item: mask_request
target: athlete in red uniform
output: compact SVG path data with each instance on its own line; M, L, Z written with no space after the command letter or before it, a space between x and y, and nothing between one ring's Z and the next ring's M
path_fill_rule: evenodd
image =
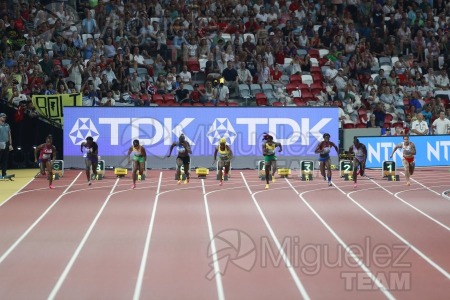
M46 143L40 145L36 147L35 152L35 163L39 162L40 166L41 174L44 175L47 173L47 177L49 181L49 188L54 190L54 186L52 184L53 180L52 167L52 162L56 157L56 148L53 144L53 139L50 134L46 139Z

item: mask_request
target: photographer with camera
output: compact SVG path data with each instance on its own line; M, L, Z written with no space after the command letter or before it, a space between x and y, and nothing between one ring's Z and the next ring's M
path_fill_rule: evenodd
M8 123L6 123L6 119L7 117L5 113L0 113L0 158L1 174L1 178L5 177L7 168L9 152L13 150L12 143L11 132L10 127Z

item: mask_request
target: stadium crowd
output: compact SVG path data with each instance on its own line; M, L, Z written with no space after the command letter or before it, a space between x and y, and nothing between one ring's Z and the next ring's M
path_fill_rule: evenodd
M430 134L448 133L448 127L442 130L450 117L449 95L450 21L450 2L443 0L294 0L290 1L264 0L185 0L71 0L66 1L10 0L0 2L0 78L2 99L35 117L31 96L82 92L84 106L156 106L221 106L244 105L301 106L338 106L343 128L382 127L387 134L401 134L411 129L411 134ZM413 128L417 122L426 122L429 130L419 133Z

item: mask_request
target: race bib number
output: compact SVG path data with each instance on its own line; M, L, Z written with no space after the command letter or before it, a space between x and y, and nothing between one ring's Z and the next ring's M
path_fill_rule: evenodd
M51 155L49 154L43 154L43 159L50 159Z

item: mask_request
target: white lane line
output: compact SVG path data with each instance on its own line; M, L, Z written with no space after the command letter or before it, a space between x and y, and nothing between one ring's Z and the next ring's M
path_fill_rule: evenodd
M324 226L339 243L358 265L369 277L376 285L385 296L389 299L396 299L388 290L363 262L351 249L343 240L332 228L319 214L306 200L303 196L303 194L316 191L314 190L309 190L299 193L293 185L286 178L286 181L295 193L299 196L302 201L312 212L319 220ZM333 181L333 185L336 186L336 185Z
M421 251L398 233L382 221L351 197L350 193L346 193L342 190L336 185L335 186L338 190L345 195L354 203L382 226L401 241L410 248L418 255L448 279L450 279L450 274L444 269L427 256Z
M31 183L34 179L34 178L31 179L18 190L20 191L18 191L6 199L1 203L0 204L0 208L3 205L15 196L21 193L23 189Z
M144 277L145 269L148 257L148 253L149 251L151 238L153 230L156 213L157 206L159 197L161 195L160 191L162 180L162 171L160 174L156 194L155 199L151 216L148 229L143 252L140 266L138 274L136 281L135 291L134 292L133 299L138 300L140 297Z
M216 282L218 298L220 300L224 300L225 298L223 286L222 281L222 277L220 271L219 261L216 248L214 236L214 232L212 226L208 203L207 195L204 181L202 178L202 188L205 207L207 221L209 238L210 242L213 262L215 282Z
M428 190L432 192L433 193L437 194L437 195L441 196L441 194L433 190L419 182L420 181L415 180L411 177L410 176L410 180L414 182L415 182L423 187ZM400 173L404 175L404 173L402 172Z
M117 178L114 184L102 206L95 217L92 222L78 246L59 278L48 297L48 300L53 300L56 296L74 264L94 228L110 199L113 194L116 187L119 182L119 178Z
M404 192L406 192L415 190L417 189L410 189L401 191L394 194L394 193L388 190L384 187L382 186L372 179L369 180L371 181L379 187L391 195L392 195L402 202L421 214L430 220L447 230L450 231L450 227L446 225L435 219L429 215L413 205L409 203L402 198L397 195ZM355 192L361 191L365 191L363 190L356 190L358 191L353 191L347 194L349 195Z
M415 190L417 189L410 189L412 190L401 191L394 194L394 196L402 202L418 212L430 220L442 227L448 231L450 231L450 227L442 223L436 219L424 212L420 209L409 203L399 196L397 195L404 192L406 192Z
M4 261L13 250L24 240L27 236L37 225L50 211L60 200L64 196L68 193L67 192L80 176L82 173L81 171L78 175L72 182L55 201L48 207L24 233L16 240L0 258L0 264Z
M264 214L254 195L263 191L253 193L245 178L244 174L241 172L242 178L246 186L248 191L252 198L254 203L264 222L283 260L300 293L304 299L309 300L310 298L305 288L299 278L290 260L282 247L271 226Z

